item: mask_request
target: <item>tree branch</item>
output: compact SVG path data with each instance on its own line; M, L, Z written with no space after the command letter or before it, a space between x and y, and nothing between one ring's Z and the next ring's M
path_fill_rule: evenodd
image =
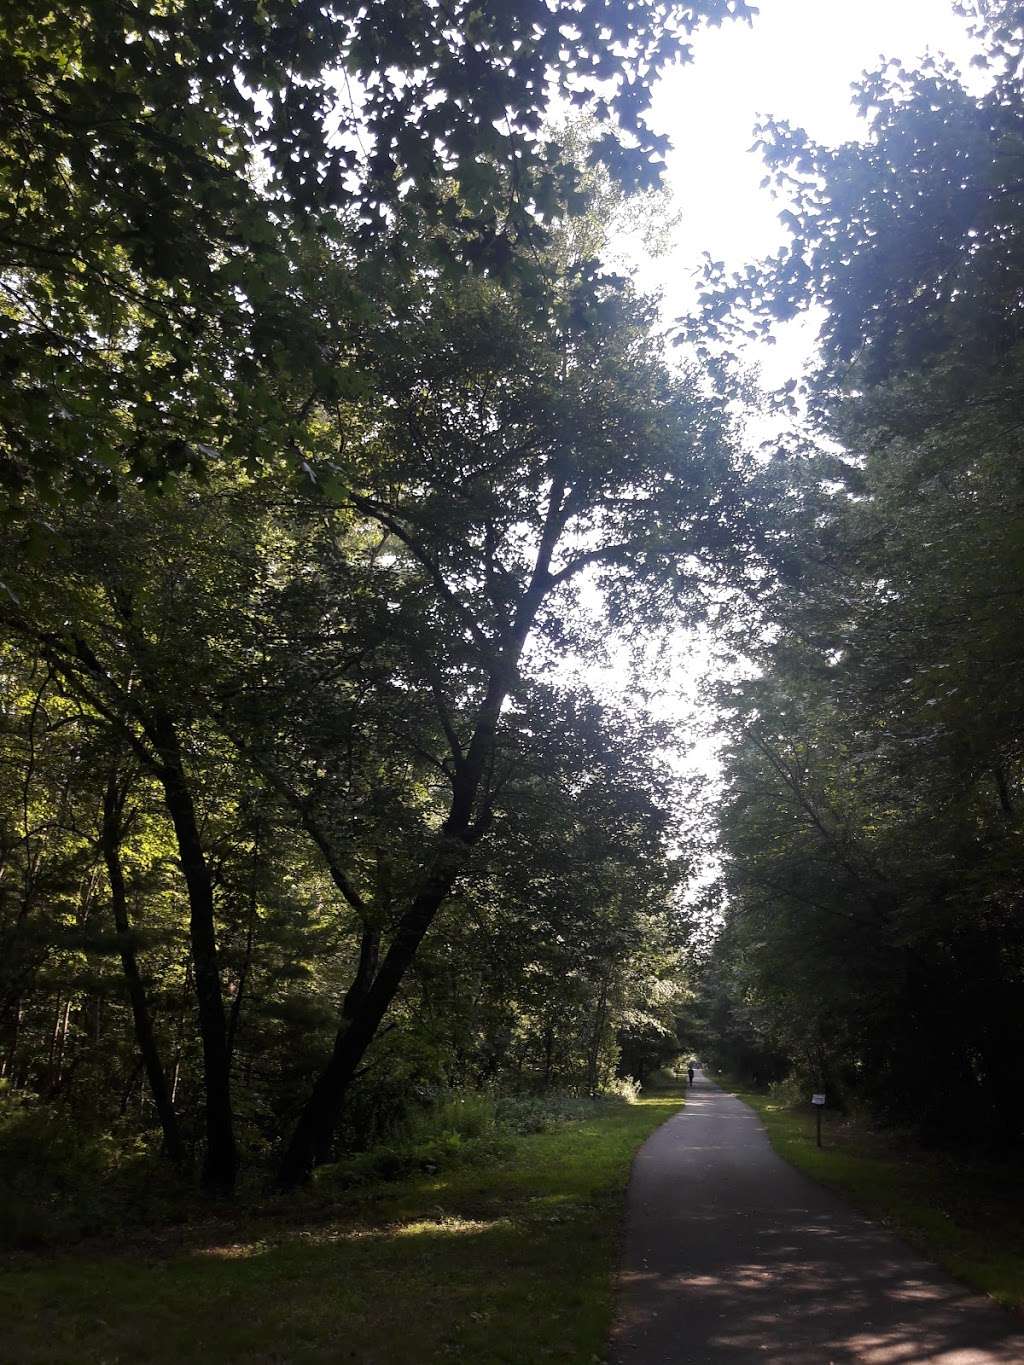
M411 533L389 512L370 499L354 493L349 493L350 500L355 508L376 520L405 545L428 573L443 600L450 608L481 650L488 655L493 654L493 643L468 609L459 599L450 587L439 567Z
M341 866L331 842L311 809L310 802L300 794L266 758L249 745L220 717L220 724L226 735L272 787L298 815L302 826L323 855L333 882L351 908L365 921L370 918L370 908L351 883Z

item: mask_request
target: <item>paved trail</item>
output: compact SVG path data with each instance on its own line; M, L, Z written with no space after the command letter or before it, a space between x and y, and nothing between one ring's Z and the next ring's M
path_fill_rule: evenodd
M1024 1324L958 1284L893 1237L874 1226L774 1155L758 1116L741 1102L700 1077L682 1112L657 1130L638 1153L630 1186L627 1240L611 1359L618 1365L833 1365L854 1361L870 1365L1024 1365Z

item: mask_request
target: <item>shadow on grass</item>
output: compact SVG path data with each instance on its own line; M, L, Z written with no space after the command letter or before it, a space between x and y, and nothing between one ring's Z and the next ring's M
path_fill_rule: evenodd
M382 1365L463 1359L476 1365L526 1365L548 1361L587 1362L604 1352L625 1186L634 1150L650 1131L678 1109L679 1098L663 1094L636 1105L623 1105L517 1142L514 1158L491 1167L459 1170L361 1192L326 1208L310 1202L232 1221L223 1219L173 1232L171 1241L150 1238L90 1256L88 1249L0 1274L5 1365L118 1365L191 1361L308 1365L326 1361Z

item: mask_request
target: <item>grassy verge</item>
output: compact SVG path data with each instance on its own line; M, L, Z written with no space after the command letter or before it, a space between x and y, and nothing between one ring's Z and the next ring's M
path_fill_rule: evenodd
M626 1182L635 1146L679 1107L679 1095L659 1094L633 1104L605 1103L593 1115L517 1141L510 1158L488 1166L466 1168L354 1192L328 1208L310 1201L302 1217L283 1205L180 1230L171 1245L150 1238L131 1247L78 1249L73 1254L8 1265L0 1277L0 1315L5 1365L114 1365L189 1361L299 1365L341 1361L372 1365L460 1360L480 1365L529 1365L558 1361L588 1365L603 1358L612 1307L611 1293Z
M1019 1169L1004 1164L964 1163L924 1151L908 1140L871 1130L861 1124L825 1112L822 1150L816 1147L813 1115L809 1106L794 1111L763 1094L735 1088L723 1077L721 1082L759 1113L775 1150L789 1162L823 1184L835 1189L863 1212L887 1226L935 1260L957 1278L985 1292L1006 1306L1024 1312L1024 1195Z

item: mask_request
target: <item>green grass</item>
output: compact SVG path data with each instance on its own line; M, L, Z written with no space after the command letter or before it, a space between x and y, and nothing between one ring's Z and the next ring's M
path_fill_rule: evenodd
M907 1138L878 1132L825 1111L822 1150L816 1147L814 1119L810 1106L795 1110L761 1093L733 1088L723 1077L721 1082L759 1113L774 1148L783 1158L819 1182L836 1190L870 1217L882 1223L947 1268L953 1276L985 1292L1007 1307L1024 1311L1024 1194L1019 1166L979 1162L960 1162L925 1151Z
M84 1244L68 1255L8 1263L0 1278L4 1365L115 1365L191 1361L302 1365L331 1361L378 1365L460 1360L477 1365L600 1361L604 1354L612 1308L612 1284L631 1157L640 1141L679 1108L679 1096L665 1093L632 1104L606 1103L591 1117L516 1141L512 1157L489 1166L461 1169L362 1191L326 1208L310 1200L302 1217L284 1205L180 1229L171 1245L150 1236L133 1245L102 1249Z

